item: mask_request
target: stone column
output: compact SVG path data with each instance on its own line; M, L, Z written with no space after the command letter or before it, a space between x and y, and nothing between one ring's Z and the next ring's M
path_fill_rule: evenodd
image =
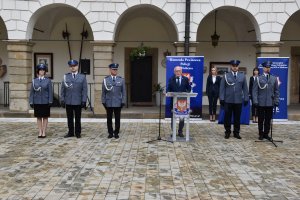
M115 44L113 41L95 41L91 42L93 46L93 52L94 72L94 79L95 83L94 92L94 110L95 114L104 114L106 113L101 101L102 86L102 82L104 78L104 77L108 75L108 65L112 63L113 57L113 48Z
M260 42L255 45L256 49L256 57L279 57L280 49L280 48L283 43L281 42Z
M176 55L179 56L184 56L184 42L175 42L174 45L176 49ZM190 42L189 47L189 56L196 56L196 50L198 43L196 42Z
M8 41L7 47L8 53L8 70L10 86L10 103L9 107L10 111L18 111L25 112L29 110L29 92L32 80L32 66L33 68L32 59L32 51L34 43L26 41Z

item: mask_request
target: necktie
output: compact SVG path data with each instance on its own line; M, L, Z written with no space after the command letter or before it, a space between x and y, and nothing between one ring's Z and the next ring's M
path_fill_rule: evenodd
M176 81L177 83L178 88L180 85L180 81L178 76Z
M40 83L42 79L40 77L39 79Z
M113 76L113 82L115 82L115 76Z
M267 79L268 81L269 79L269 74L266 75Z
M234 72L234 76L235 80L237 76L236 73L237 72Z
M75 79L75 74L73 74L73 78Z

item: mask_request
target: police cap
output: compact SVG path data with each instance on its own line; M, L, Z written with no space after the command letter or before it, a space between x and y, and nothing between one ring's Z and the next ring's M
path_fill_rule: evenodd
M72 60L74 59L68 61L68 63L69 66L77 66L78 65L78 61L76 60Z
M232 65L237 65L237 67L240 63L240 61L238 60L231 60L230 63Z
M270 68L272 64L272 62L271 61L267 61L263 63L262 62L262 66L268 68Z
M112 69L118 69L119 64L115 63L113 63L109 65L109 68Z
M42 70L47 71L47 65L46 65L42 63L41 63L37 65L36 68L37 71Z

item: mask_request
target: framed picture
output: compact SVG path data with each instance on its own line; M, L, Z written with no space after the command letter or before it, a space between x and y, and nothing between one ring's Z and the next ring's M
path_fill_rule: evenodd
M247 74L247 68L245 67L239 67L239 71L242 72L244 72L244 74Z
M46 77L53 79L53 53L34 53L34 69L35 73L36 71L35 67L39 64L43 63L44 64L48 67L48 70L46 74ZM36 72L35 74L35 78L37 76Z
M223 76L223 74L224 74L230 71L231 66L230 62L210 62L210 69L209 74L210 72L212 67L215 67L217 69L217 73L218 75Z

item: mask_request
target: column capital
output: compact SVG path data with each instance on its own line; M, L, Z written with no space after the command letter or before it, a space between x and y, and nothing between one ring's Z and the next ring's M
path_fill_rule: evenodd
M100 40L96 40L89 42L94 46L115 46L116 44L116 42L114 41Z
M278 57L280 52L280 48L283 44L284 43L279 41L277 42L259 42L254 45L256 49L256 56L259 57Z
M182 55L183 57L184 53L184 42L174 42L173 45L175 46L176 50L176 55L179 55L177 56ZM198 42L190 42L189 45L189 55L194 56L196 55L196 49L198 45Z
M10 51L19 51L28 52L32 52L32 48L35 44L35 43L28 40L3 40L6 44L7 42L7 50Z

